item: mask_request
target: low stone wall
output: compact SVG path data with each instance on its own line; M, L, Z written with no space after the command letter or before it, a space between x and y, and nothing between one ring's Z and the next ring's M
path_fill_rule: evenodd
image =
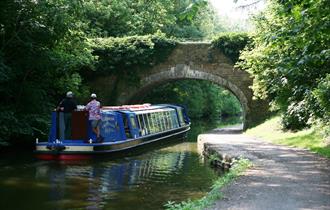
M202 155L208 159L210 160L210 165L213 167L222 169L226 170L230 168L236 160L237 158L229 156L230 155L218 153L220 152L216 150L215 150L213 146L210 144L204 144L204 150Z
M230 137L241 134L242 132L242 127L237 127L235 128L219 129L215 129L211 132L207 134L203 134L199 135L197 140L199 153L205 157L210 160L212 166L219 168L228 169L234 164L236 160L238 160L243 157L242 150L238 150L235 148L227 144L221 144L226 137L230 135ZM224 139L220 138L224 136ZM221 137L218 135L221 134Z

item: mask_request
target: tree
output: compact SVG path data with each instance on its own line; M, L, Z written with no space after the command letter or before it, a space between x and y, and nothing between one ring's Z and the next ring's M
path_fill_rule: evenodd
M90 36L105 37L118 37L138 35L147 35L156 33L158 31L162 32L169 36L173 36L179 38L200 38L210 37L224 27L221 27L213 9L206 0L180 0L176 1L166 0L162 1L152 0L140 0L136 1L126 0L89 0L83 2L83 10L85 14L85 19L89 26L87 32Z
M44 133L47 129L49 111L53 108L58 96L70 89L77 92L80 85L81 79L77 71L79 67L90 64L93 59L87 44L83 31L84 24L80 20L80 6L79 1L36 1L30 0L16 1L6 0L1 2L0 9L0 67L1 65L0 96L2 99L0 103L1 112L0 121L0 143L6 143L21 140L22 136L27 140L36 134Z
M153 0L139 0L135 1L127 0L63 0L59 1L47 0L38 1L34 0L1 0L0 5L0 95L2 99L0 103L0 144L13 143L15 139L25 139L31 142L32 137L39 136L47 131L49 113L66 91L71 90L78 96L88 95L88 87L85 82L92 73L114 72L127 74L130 79L134 72L124 68L131 65L150 65L166 54L167 50L162 50L163 54L154 53L162 48L170 49L176 44L167 37L190 38L204 38L212 35L218 30L222 30L214 16L214 12L206 0L180 0L176 1L166 0L161 1ZM95 47L95 40L103 40L98 38L103 38L106 51L112 53L105 55L101 53L102 49ZM100 63L101 56L114 58ZM134 82L139 78L133 78Z
M255 19L256 26L256 30L254 38L253 48L245 50L241 57L244 61L240 66L250 72L254 77L253 89L256 96L262 98L268 98L272 101L273 108L278 109L283 113L283 123L285 128L292 129L300 129L306 127L312 119L325 119L328 104L322 103L322 94L329 86L319 85L324 83L330 72L330 52L329 48L330 38L329 28L330 18L330 6L327 0L314 0L316 1L302 0L297 1L289 0L285 1L273 0L269 8Z

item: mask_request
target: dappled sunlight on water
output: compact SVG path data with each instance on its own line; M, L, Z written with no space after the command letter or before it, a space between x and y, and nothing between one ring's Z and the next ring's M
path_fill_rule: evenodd
M178 140L167 146L156 147L143 153L115 159L108 158L82 162L51 162L34 160L9 162L2 160L1 165L3 166L0 172L0 209L92 209L161 209L169 201L178 201L203 197L207 191L208 192L214 179L219 175L202 161L197 151L196 136L184 141ZM20 157L24 159L31 157Z

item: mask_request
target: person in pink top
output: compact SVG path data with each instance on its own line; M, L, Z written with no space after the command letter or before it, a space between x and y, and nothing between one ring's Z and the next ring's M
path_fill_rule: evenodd
M95 93L92 93L91 96L91 101L86 105L85 110L89 111L89 119L91 122L92 127L93 131L96 135L98 143L103 141L103 137L100 136L100 132L99 125L101 120L100 111L101 105L99 101L97 101L97 97Z

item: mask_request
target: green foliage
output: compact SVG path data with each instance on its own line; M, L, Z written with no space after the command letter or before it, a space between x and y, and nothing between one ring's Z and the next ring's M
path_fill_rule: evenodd
M196 0L194 1L188 5L184 11L179 15L179 19L181 20L185 20L185 19L189 21L193 21L194 17L196 17L197 14L202 7L206 7L208 4L209 3L205 0Z
M201 199L192 201L193 200L184 201L180 203L176 203L171 201L168 202L165 206L167 210L196 210L205 209L213 204L216 200L221 198L222 196L220 189L224 187L230 183L239 176L246 170L251 167L252 167L252 163L249 160L242 158L235 162L235 163L228 173L221 177L216 180L213 185L210 192L202 198Z
M0 82L0 95L2 99L0 105L1 110L0 121L1 126L0 131L0 142L3 144L16 141L29 140L29 137L35 137L43 134L47 131L49 112L53 107L59 94L65 92L70 88L76 92L79 88L81 77L76 72L79 67L89 65L93 59L89 49L82 29L84 25L79 21L80 13L79 1L72 1L68 2L60 1L12 1L8 0L6 1L1 1L0 10L0 73L1 77Z
M138 0L134 1L128 0L90 0L81 2L84 9L84 14L85 21L88 25L86 33L94 37L118 37L154 34L160 31L167 35L179 38L194 39L200 39L213 35L219 31L219 22L215 15L215 11L207 1L203 0L180 0L176 1L166 0L159 1L155 0Z
M256 25L256 31L253 40L254 49L245 50L242 54L240 67L244 68L254 76L253 88L255 96L262 98L268 98L272 103L274 109L278 109L284 113L284 126L291 129L299 129L308 125L314 119L322 119L326 121L328 115L327 112L329 104L325 103L323 97L323 92L327 90L325 83L327 75L330 73L330 53L329 49L330 37L330 3L326 0L317 0L313 1L305 0L297 1L290 0L286 1L274 1L269 8L255 19Z
M218 18L217 13L210 3L204 0L182 0L178 1L173 1L174 5L172 13L174 16L175 24L170 24L164 27L163 32L170 36L173 36L179 39L184 40L198 40L209 39L219 32L223 32L228 30L225 23L220 21L219 16Z
M330 117L330 78L330 73L328 74L327 74L325 78L322 79L318 84L317 88L314 89L313 94L317 99L317 100L319 103L321 108L325 110L322 111L328 116L326 117Z
M139 0L135 1L127 0L63 0L59 1L47 0L40 1L30 0L13 1L9 0L1 0L0 5L0 95L2 99L0 103L0 144L13 143L15 139L26 139L32 143L31 139L44 134L47 130L49 119L49 112L60 99L66 91L72 90L78 98L86 96L89 91L84 82L90 78L92 72L100 75L109 74L119 75L136 82L140 79L135 77L135 72L155 64L165 58L175 45L175 41L165 37L192 38L201 39L212 35L220 30L225 30L214 17L214 9L203 0L199 1L185 0L174 1L168 0L159 1L155 0Z
M321 114L323 112L323 116L317 120L316 119L316 124L320 127L325 137L330 137L330 99L330 74L326 74L328 75L320 81L317 87L313 90L313 94L319 104Z
M93 54L97 56L97 63L96 65L97 73L103 75L111 75L109 74L119 75L137 79L136 76L136 71L143 68L152 66L158 63L168 56L168 55L177 44L174 40L166 38L164 34L155 34L157 35L136 36L117 38L93 39Z
M302 129L308 127L308 126L307 122L309 118L309 113L307 109L306 111L306 106L305 101L300 101L302 102L290 104L285 113L281 115L282 120L281 123L283 128L287 130L297 131Z
M235 63L238 61L240 53L251 41L251 39L247 33L239 33L235 32L237 33L222 33L220 34L212 40L212 46L217 49L218 49L222 52L228 57Z
M221 116L229 116L240 115L242 111L240 103L235 96L228 91L222 88L215 84L211 83L207 81L189 80L183 80L164 84L154 89L143 98L143 101L153 103L177 103L186 106L188 111L188 115L192 118L218 118Z
M174 8L174 3L170 0L164 0L160 1L152 0L138 0L134 1L128 0L89 0L81 2L85 10L86 20L89 26L88 33L98 37L110 37L108 36L117 37L153 34L159 30L163 31L164 27L175 24L175 16L172 12Z

